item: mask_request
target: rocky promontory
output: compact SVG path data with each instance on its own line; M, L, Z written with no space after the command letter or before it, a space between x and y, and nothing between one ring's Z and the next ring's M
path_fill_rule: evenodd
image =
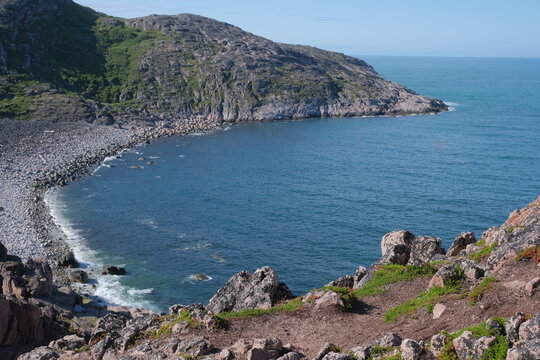
M119 122L151 121L201 118L211 122L229 122L331 117L342 117L436 113L448 109L442 101L419 95L401 85L385 80L363 61L341 54L304 46L276 43L244 31L232 25L195 15L160 16L156 15L134 19L113 18L67 0L1 0L0 5L0 117L26 119L93 122L100 124Z
M440 238L416 235L404 230L394 231L384 236L381 242L382 258L369 268L361 266L354 275L345 276L325 286L294 297L272 268L264 267L252 273L244 271L231 278L207 304L172 305L168 314L158 314L138 309L113 306L106 307L80 296L68 287L57 287L52 280L52 272L46 261L40 259L23 262L0 246L0 275L2 282L0 301L0 354L3 359L108 359L187 359L230 360L234 359L263 360L277 359L352 360L386 359L390 360L481 359L531 360L540 358L540 197L521 210L516 210L502 226L488 229L478 238L470 231L458 234L448 252L442 247Z

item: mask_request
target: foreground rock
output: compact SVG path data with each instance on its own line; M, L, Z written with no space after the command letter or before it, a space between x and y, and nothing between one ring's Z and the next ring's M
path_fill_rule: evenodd
M285 284L279 282L278 274L271 267L264 267L257 270L252 274L246 271L242 271L230 279L210 300L207 309L216 314L222 312L238 311L259 308L266 309L272 307L276 302L293 297Z

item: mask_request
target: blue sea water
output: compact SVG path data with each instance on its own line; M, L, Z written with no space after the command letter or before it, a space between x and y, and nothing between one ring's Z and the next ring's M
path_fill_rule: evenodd
M345 274L352 274L359 265L368 266L380 257L380 239L385 233L397 229L407 229L418 235L440 236L447 247L461 231L473 231L479 236L486 228L502 223L511 211L532 201L540 192L540 59L421 58L417 57L362 57L382 75L425 95L440 98L452 106L453 111L430 116L330 119L244 124L207 135L169 138L126 152L118 159L110 159L91 176L50 193L48 198L53 214L67 232L79 258L94 270L104 263L126 265L127 277L98 277L97 293L111 302L164 310L173 303L207 302L216 290L237 272L267 265L274 267L294 292L303 293ZM213 280L202 282L190 280L190 274L207 274ZM132 169L139 164L145 169Z

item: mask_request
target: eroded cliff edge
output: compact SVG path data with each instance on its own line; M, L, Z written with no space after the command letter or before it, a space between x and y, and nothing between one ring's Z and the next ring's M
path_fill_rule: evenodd
M280 44L249 33L229 24L195 15L160 16L156 15L129 20L110 17L67 0L1 0L0 5L0 117L28 119L50 119L64 121L82 120L106 124L127 119L164 120L203 118L209 121L226 122L332 117L437 113L448 109L442 101L421 96L398 84L385 80L370 66L359 59L306 46Z

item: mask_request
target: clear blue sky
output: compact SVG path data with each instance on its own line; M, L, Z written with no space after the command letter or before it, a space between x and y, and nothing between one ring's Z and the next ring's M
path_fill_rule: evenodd
M270 1L246 0L74 0L79 3L110 15L129 18L154 14L167 14L190 13L206 16L238 26L248 31L280 42L310 45L354 55L458 56L487 57L540 57L540 0L457 0L449 1L427 0L276 0Z

